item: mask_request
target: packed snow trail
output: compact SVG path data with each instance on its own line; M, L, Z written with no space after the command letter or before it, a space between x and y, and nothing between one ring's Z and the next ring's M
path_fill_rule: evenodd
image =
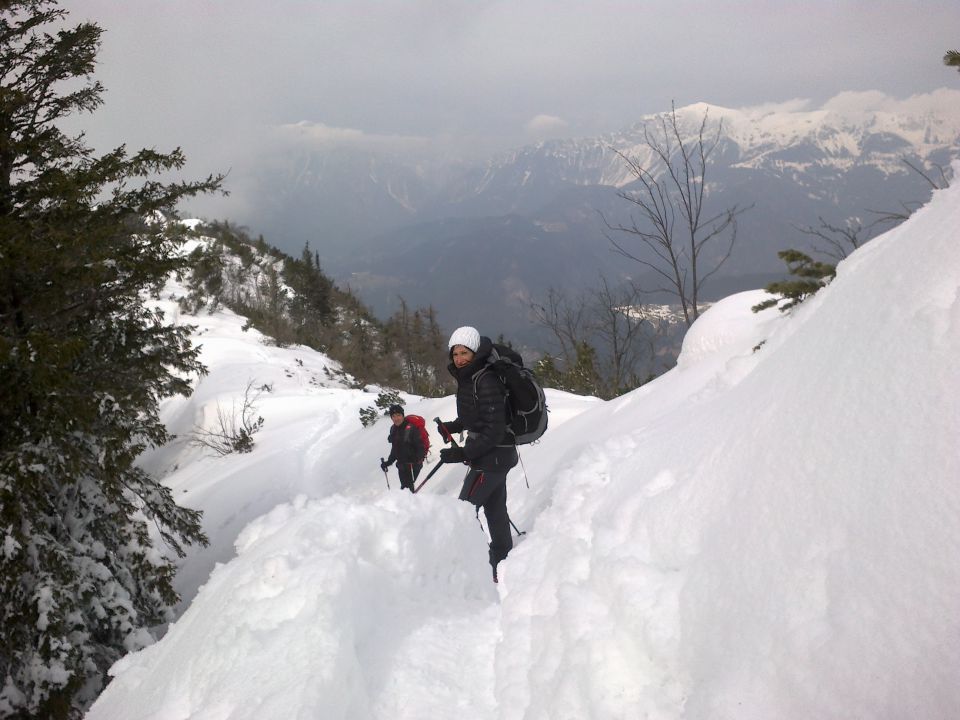
M485 547L477 540L471 508L459 501L386 492L375 504L357 504L339 496L318 500L299 499L278 507L247 526L236 542L242 560L217 567L196 599L162 641L116 667L122 676L113 682L115 705L106 697L89 717L178 718L414 717L432 703L442 715L452 703L462 702L461 718L486 718L493 712L492 675L494 649L497 639L497 593L485 569ZM165 683L158 686L149 666L165 666ZM170 658L167 647L188 648L185 658ZM489 677L460 671L463 665L486 669ZM127 693L137 695L139 711L125 707ZM257 688L254 699L247 694L251 685Z

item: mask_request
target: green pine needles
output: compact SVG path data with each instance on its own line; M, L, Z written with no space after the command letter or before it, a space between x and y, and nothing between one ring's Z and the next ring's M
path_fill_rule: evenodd
M363 427L368 427L373 425L386 413L390 406L395 405L402 405L403 401L398 391L391 389L380 391L375 402L376 408L372 406L368 406L360 409L359 414L361 423Z
M109 666L125 653L152 642L149 629L169 621L177 596L173 586L174 562L188 544L205 543L198 512L177 506L170 492L134 464L141 451L170 439L157 414L161 398L191 392L189 377L204 372L186 327L174 327L147 302L171 273L185 268L179 225L166 222L181 199L219 189L220 177L163 185L153 176L182 168L184 155L144 150L131 155L122 147L96 158L79 137L67 137L57 123L69 114L95 110L103 88L91 79L102 30L91 22L68 27L54 0L13 0L0 7L0 447L0 716L20 718L78 718L102 688Z
M814 294L827 284L836 274L836 265L816 261L804 253L793 249L778 252L778 256L787 263L789 274L797 279L770 283L765 289L768 293L781 296L767 300L752 307L754 313L777 305L784 300L788 301L778 307L782 311L787 311Z
M960 51L954 50L950 50L945 53L943 60L944 64L950 67L956 67L960 73Z

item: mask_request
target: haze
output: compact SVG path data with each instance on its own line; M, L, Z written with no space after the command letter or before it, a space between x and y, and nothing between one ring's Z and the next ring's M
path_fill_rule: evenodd
M280 143L339 142L372 143L477 156L547 138L595 135L628 125L644 114L699 101L735 108L802 98L818 104L844 91L876 90L900 98L956 84L957 75L941 64L944 51L959 45L960 3L954 2L593 2L466 2L461 0L318 2L299 0L213 2L208 0L67 0L71 21L93 20L105 29L96 77L106 86L105 107L75 123L99 151L124 143L131 147L184 148L189 176L230 170L227 187L241 187ZM195 210L223 218L244 217L244 192L200 202Z

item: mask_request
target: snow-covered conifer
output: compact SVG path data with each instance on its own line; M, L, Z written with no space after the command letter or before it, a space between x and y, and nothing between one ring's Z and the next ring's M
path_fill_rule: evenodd
M91 78L102 30L94 23L66 24L66 13L50 0L15 0L0 7L0 369L0 716L74 718L97 695L110 665L125 652L150 642L149 628L165 621L175 600L173 559L185 543L205 542L197 512L177 507L170 493L133 463L144 447L164 443L169 437L157 414L161 398L190 391L189 375L203 371L186 327L174 327L147 305L149 294L186 261L179 250L182 229L165 221L180 199L218 188L220 178L164 184L152 178L183 166L183 154L144 150L129 156L123 146L98 158L84 143L83 136L69 137L58 126L65 116L99 107L103 88ZM151 541L154 526L170 552L160 552Z

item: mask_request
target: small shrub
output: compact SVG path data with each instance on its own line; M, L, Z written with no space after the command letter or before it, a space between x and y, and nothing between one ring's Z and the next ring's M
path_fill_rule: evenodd
M254 446L253 435L263 428L264 420L262 416L254 416L256 412L255 403L263 392L272 390L272 385L264 385L257 389L253 388L254 381L250 380L247 384L242 403L239 410L235 401L228 412L218 405L217 418L217 427L213 429L196 428L191 435L190 441L192 445L211 449L219 456L229 455L234 452L241 453L251 452Z
M787 263L789 274L795 276L797 280L789 280L771 283L765 289L768 293L781 296L767 300L752 307L754 313L777 305L784 299L790 301L779 307L781 312L787 311L814 294L831 281L836 273L836 267L832 264L815 261L807 255L797 250L790 249L778 252L778 256Z
M387 412L391 405L402 405L402 400L398 391L394 390L380 392L375 402L376 407L370 406L361 409L359 412L361 424L365 427L375 424L380 417Z
M381 411L382 413L386 413L390 406L395 405L402 405L403 402L399 393L395 390L391 390L389 391L383 391L379 393L375 404Z
M363 427L367 427L376 423L381 415L372 405L364 408L360 409L359 414L361 423Z

